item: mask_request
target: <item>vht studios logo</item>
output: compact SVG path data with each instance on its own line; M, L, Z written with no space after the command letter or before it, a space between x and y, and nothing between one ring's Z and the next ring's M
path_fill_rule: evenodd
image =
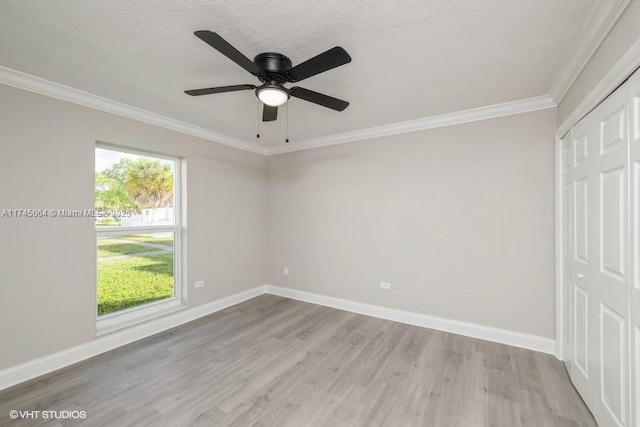
M73 411L65 410L12 410L9 413L10 418L15 420L16 419L86 419L86 411L82 410L81 411L75 410Z

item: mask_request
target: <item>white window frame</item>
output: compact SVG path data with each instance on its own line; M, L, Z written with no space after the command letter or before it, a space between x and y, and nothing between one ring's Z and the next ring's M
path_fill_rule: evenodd
M174 225L124 227L120 226L109 226L95 227L96 235L96 242L95 247L97 252L98 236L112 236L134 234L144 234L170 232L174 233L173 249L174 297L152 302L102 315L97 313L98 261L96 257L96 334L100 335L171 313L184 308L186 293L183 288L182 273L182 175L182 158L176 157L151 151L135 149L114 144L96 142L95 148L169 161L173 162L174 166Z

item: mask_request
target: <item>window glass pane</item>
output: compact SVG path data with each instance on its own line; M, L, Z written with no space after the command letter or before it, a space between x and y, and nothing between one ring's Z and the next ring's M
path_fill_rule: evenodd
M175 210L174 206L175 194L174 181L175 161L100 148L96 148L95 161L95 210L97 227L114 226L144 226L175 225Z
M97 282L98 315L104 315L148 303L174 297L174 232L160 232L162 233L109 235L98 235L97 254L98 265Z

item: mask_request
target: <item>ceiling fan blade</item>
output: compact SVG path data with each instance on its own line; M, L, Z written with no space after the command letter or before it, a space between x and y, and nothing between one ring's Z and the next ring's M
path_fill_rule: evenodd
M264 122L273 121L277 120L278 108L279 107L274 107L264 104L263 109L263 120Z
M184 92L187 94L193 96L197 96L235 91L254 89L257 87L253 85L247 84L245 85L238 85L226 86L210 88L206 88L193 90L188 90Z
M233 61L252 74L256 75L261 72L257 65L236 49L216 33L206 30L201 30L194 33L196 36Z
M290 89L291 96L299 98L334 110L339 111L343 111L349 104L348 102L313 91L299 87L294 87Z
M310 77L348 63L351 62L351 58L347 52L341 47L334 47L292 68L288 72L288 82L297 82Z

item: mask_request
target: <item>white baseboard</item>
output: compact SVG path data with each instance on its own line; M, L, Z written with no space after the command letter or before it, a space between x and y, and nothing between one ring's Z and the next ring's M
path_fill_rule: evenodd
M547 338L416 313L378 306L286 288L268 285L262 285L191 309L187 309L122 330L98 337L94 340L69 349L0 371L0 390L7 388L79 362L139 340L195 320L266 293L361 314L412 325L434 329L550 354L554 354L555 341Z
M100 354L192 321L263 294L265 290L265 286L259 286L254 288L229 296L195 308L187 309L106 335L101 336L91 341L69 349L0 371L0 390L4 389L90 358Z
M462 335L550 354L555 354L555 340L538 336L448 319L373 305L291 289L268 285L264 285L266 293L352 312L403 323Z

